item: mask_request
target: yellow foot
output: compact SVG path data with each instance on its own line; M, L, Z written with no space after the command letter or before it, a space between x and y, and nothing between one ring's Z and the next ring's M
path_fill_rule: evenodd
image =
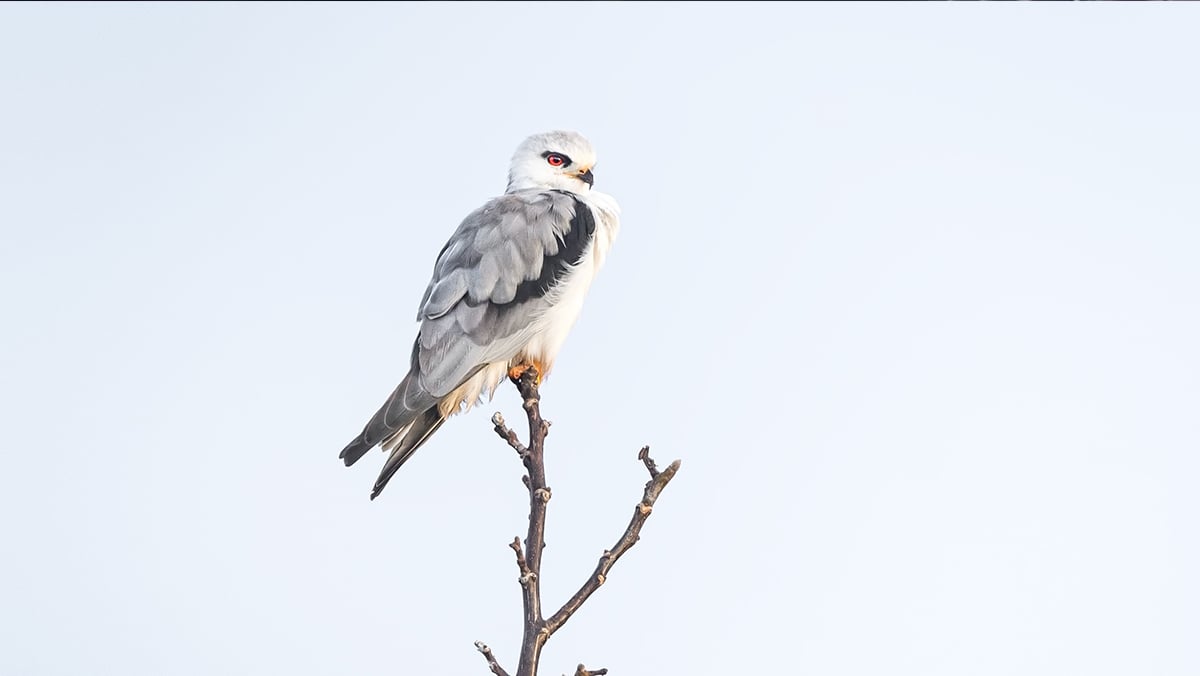
M518 381L525 372L530 369L534 370L534 384L540 386L544 370L541 364L536 361L523 361L509 368L508 373L509 378L514 381Z

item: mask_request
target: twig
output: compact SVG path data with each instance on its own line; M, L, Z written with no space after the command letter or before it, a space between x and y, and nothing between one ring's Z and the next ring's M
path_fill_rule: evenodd
M528 585L530 580L533 579L534 575L524 555L519 537L514 537L513 541L509 546L514 550L518 567L521 573L520 583L524 586Z
M497 434L507 442L517 453L523 460L527 457L528 451L525 446L521 444L516 433L507 427L505 420L500 412L497 412L492 416L491 421Z
M648 453L648 447L644 447L639 454L651 475L651 479L646 483L643 498L636 507L630 522L624 533L613 548L604 552L593 574L571 598L545 623L550 634L556 632L605 581L610 570L619 558L638 541L641 529L651 514L653 506L662 491L675 475L681 465L680 460L673 461L665 470L657 471Z
M638 459L642 461L646 467L652 479L656 478L659 474L656 463L649 455L649 446L645 446L638 452Z
M605 676L608 672L608 670L604 668L597 670L587 670L583 664L579 664L575 673L574 676Z
M507 672L499 665L491 650L487 645L480 641L476 641L474 645L478 651L482 654L487 661L489 668L495 676L509 676Z

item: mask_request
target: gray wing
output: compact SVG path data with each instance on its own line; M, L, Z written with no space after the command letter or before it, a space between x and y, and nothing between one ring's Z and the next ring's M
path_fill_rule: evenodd
M442 423L436 403L490 362L511 357L511 351L517 349L533 316L547 307L545 296L583 254L595 231L595 220L591 209L569 193L524 191L498 197L467 217L440 252L418 313L421 329L410 356L410 371L362 431L340 454L348 466L380 442L387 442L404 433L376 487L377 492L400 464Z
M467 217L438 256L432 280L421 303L417 318L422 322L417 346L421 388L437 397L446 396L486 363L509 357L534 315L547 307L545 296L582 256L594 233L595 221L591 209L568 192L515 192L495 199Z

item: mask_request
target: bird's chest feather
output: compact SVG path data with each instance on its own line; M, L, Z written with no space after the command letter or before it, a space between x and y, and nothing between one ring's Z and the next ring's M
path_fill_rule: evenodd
M595 277L605 258L615 233L614 225L604 212L589 205L597 213L597 226L578 261L546 295L547 306L534 320L529 340L522 351L524 355L537 360L549 366L554 360L569 332L579 317L587 294Z

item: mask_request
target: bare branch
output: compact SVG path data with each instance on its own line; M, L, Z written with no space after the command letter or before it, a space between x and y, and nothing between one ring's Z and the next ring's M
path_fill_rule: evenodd
M499 665L491 650L487 645L480 641L476 641L474 644L478 651L483 655L487 662L490 669L495 676L509 676L507 672Z
M638 454L650 471L652 477L645 487L643 498L636 506L629 525L614 547L604 552L593 574L573 596L552 616L546 622L546 627L551 635L564 625L586 600L606 581L608 573L619 558L639 540L641 530L652 511L653 506L662 491L675 475L681 464L680 460L675 460L665 470L657 471L646 447Z
M521 651L516 676L536 676L541 651L549 637L562 626L603 583L615 562L635 544L657 498L679 469L681 461L677 460L660 472L649 454L649 447L644 447L638 455L650 474L644 493L625 532L611 550L605 551L592 575L574 595L548 620L542 617L539 579L545 540L546 509L552 493L545 481L544 443L550 424L541 417L537 370L530 368L513 380L522 398L529 424L528 447L522 444L515 432L508 428L502 415L498 412L491 418L495 432L517 452L526 470L522 480L528 492L530 508L528 530L523 547L519 536L511 544L521 576L524 629ZM489 667L496 676L507 676L485 644L477 642L476 646L488 661ZM590 670L580 663L574 676L605 676L608 669Z
M538 373L530 367L514 382L522 398L529 425L528 451L521 456L527 472L524 481L529 494L530 508L528 531L525 541L525 556L528 572L522 582L522 591L524 615L524 631L517 676L536 676L540 654L549 633L545 631L540 594L540 571L544 540L546 509L550 496L550 490L546 485L544 461L544 441L549 428L540 416L540 396L537 386Z
M508 443L517 453L522 459L526 458L528 451L523 444L521 444L516 433L507 427L505 420L500 412L496 412L491 419L496 433Z

